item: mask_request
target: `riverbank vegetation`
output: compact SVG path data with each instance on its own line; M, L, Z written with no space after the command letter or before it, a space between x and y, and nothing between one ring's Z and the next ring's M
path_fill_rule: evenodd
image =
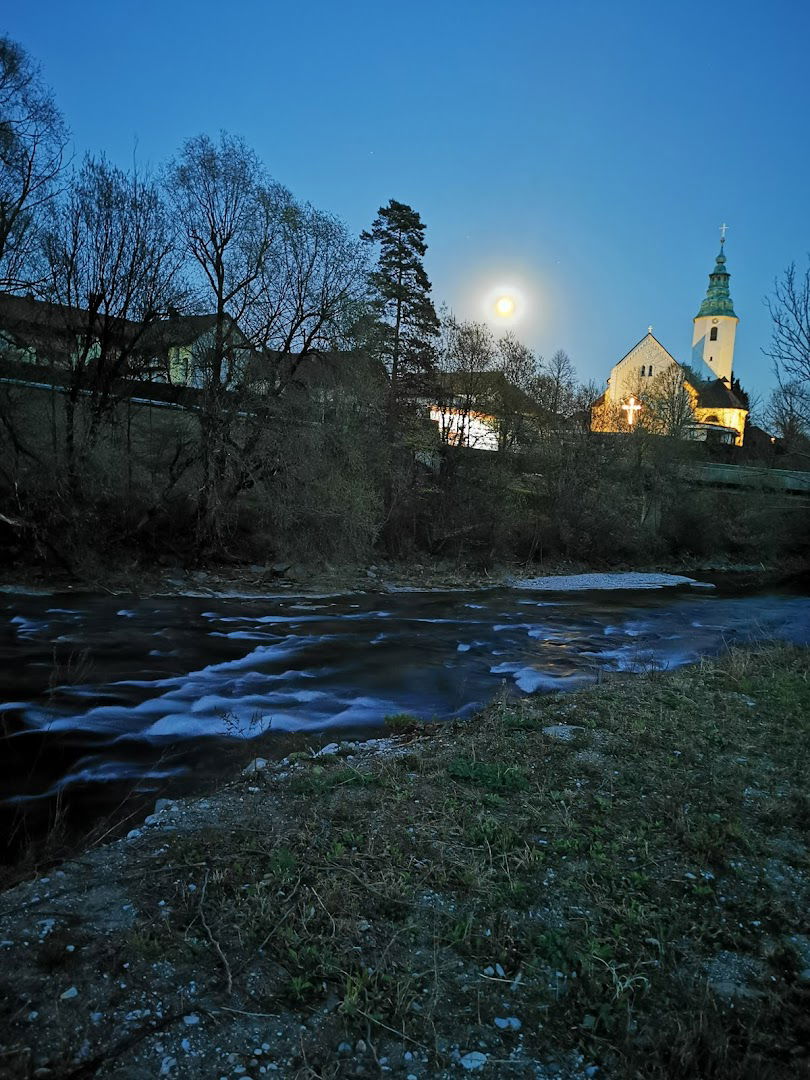
M575 694L499 700L481 716L428 733L417 718L391 718L398 738L387 753L364 753L354 745L256 770L213 797L166 807L135 835L0 898L7 1076L122 1076L277 1075L302 1078L377 1075L443 1077L464 1068L499 1077L777 1079L804 1076L810 1056L810 942L805 921L810 895L806 766L810 746L807 650L775 646L737 652L684 669L612 678Z

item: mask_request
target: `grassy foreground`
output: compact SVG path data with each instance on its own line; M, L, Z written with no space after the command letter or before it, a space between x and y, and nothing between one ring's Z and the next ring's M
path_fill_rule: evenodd
M28 986L25 1007L8 1004L2 1025L15 1032L0 1066L13 1076L275 1076L307 1077L476 1075L506 1077L702 1077L753 1080L807 1076L810 1064L810 889L808 768L810 696L806 650L769 646L674 672L613 679L579 693L496 703L477 719L422 737L416 724L390 754L321 756L244 778L216 797L190 827L146 829L104 879L125 880L133 918L123 927L57 924L23 975L15 957L14 987ZM22 1014L34 1006L50 1023L35 1051ZM59 998L64 985L78 988L77 1002Z

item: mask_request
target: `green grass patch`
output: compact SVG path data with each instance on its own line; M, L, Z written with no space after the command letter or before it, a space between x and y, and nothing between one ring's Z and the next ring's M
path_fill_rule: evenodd
M447 768L448 775L455 780L467 782L494 792L515 792L525 790L528 784L525 774L519 767L498 762L492 763L462 758L457 758L450 762Z

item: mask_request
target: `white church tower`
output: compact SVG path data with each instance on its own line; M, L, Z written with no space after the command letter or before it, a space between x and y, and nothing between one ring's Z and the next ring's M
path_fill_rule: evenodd
M721 227L721 246L714 269L709 276L709 284L705 298L694 321L692 349L692 363L699 373L704 364L712 371L716 378L723 380L727 386L731 387L735 338L738 321L729 292L729 278L724 251L726 225Z

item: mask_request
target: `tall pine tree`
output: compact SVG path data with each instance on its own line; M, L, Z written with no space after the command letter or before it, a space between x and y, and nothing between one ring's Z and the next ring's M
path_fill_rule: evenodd
M430 295L431 286L422 261L427 248L424 238L425 227L418 212L406 204L391 199L388 205L380 208L369 232L363 232L363 239L378 244L380 251L376 269L369 275L380 325L381 352L387 363L391 379L390 405L395 408L418 395L429 391L430 377L435 365L435 344L439 329L439 321Z

